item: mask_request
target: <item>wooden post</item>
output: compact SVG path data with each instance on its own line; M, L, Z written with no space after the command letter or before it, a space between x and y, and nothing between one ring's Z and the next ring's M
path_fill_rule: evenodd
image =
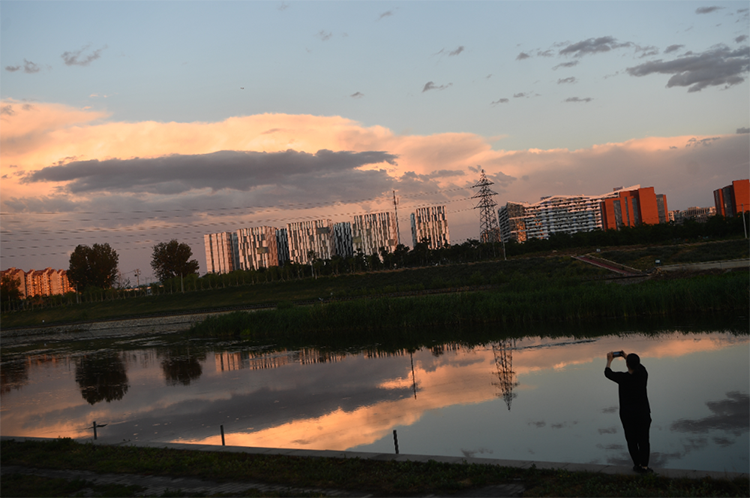
M393 430L393 436L395 449L395 453L398 454L399 454L399 449L397 435L397 431L395 430Z
M225 446L225 441L224 430L223 425L220 425L221 435L222 442L222 446Z

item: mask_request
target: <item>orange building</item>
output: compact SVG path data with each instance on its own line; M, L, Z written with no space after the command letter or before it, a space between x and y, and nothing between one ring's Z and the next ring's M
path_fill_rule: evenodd
M666 194L655 194L654 187L647 187L628 190L620 190L617 196L603 200L600 204L603 230L618 229L624 226L633 227L642 224L652 224L667 223L669 219Z
M726 217L733 217L739 213L750 211L750 179L732 181L732 184L720 189L714 190L714 197L716 210L716 214Z
M19 290L22 299L28 297L64 294L75 290L71 285L68 279L66 270L53 270L51 267L44 270L31 270L27 272L13 267L0 272L1 277L9 276L19 282Z

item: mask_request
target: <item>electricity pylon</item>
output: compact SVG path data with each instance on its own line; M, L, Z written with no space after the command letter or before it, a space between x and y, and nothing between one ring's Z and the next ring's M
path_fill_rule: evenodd
M495 208L497 205L493 198L497 193L491 190L489 186L494 184L490 181L486 177L484 170L481 170L480 181L471 188L479 188L479 193L471 198L480 200L474 209L480 209L480 242L485 243L493 243L501 241L499 225Z
M515 347L515 339L506 339L492 345L495 362L496 370L495 374L498 378L498 382L491 383L499 388L500 392L496 395L503 398L509 410L511 409L511 405L512 399L518 395L513 392L513 388L518 386L518 382L515 379L515 373L512 366L512 351Z

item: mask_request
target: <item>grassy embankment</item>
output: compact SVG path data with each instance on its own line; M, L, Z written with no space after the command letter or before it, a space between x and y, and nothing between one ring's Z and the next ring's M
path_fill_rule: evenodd
M647 270L655 267L655 260L660 260L662 265L684 264L737 259L747 259L750 255L750 245L746 239L724 241L698 244L689 244L643 247L620 248L602 251L599 256L636 269Z
M285 306L275 310L263 310L251 314L239 312L209 318L191 328L190 335L205 337L231 337L268 342L301 341L310 344L339 344L354 335L359 343L402 344L435 336L433 331L452 326L459 341L462 327L495 322L500 329L519 330L536 323L593 323L604 320L642 317L727 316L748 316L750 282L747 271L737 271L732 273L703 275L675 280L653 280L625 286L604 283L562 279L512 279L487 291L482 291L413 297L408 299L384 297L376 299L344 301L303 307Z
M44 320L44 324L102 320L175 313L184 313L237 308L274 307L280 303L304 304L323 299L346 299L387 295L407 295L435 291L448 292L452 289L469 287L476 288L494 284L510 278L521 279L526 276L533 278L549 278L562 276L584 280L602 278L611 273L566 257L542 258L535 257L510 260L396 270L271 282L259 284L237 284L223 288L154 296L142 296L118 300L79 304L1 314L3 327L38 326Z
M152 475L200 477L211 480L252 481L304 488L322 488L367 491L377 495L407 496L416 494L453 493L483 486L522 482L526 488L525 496L749 496L748 479L725 480L711 479L671 479L657 476L614 475L556 470L520 469L490 465L405 462L326 458L309 458L274 455L252 455L243 453L206 452L121 446L96 446L77 443L69 439L61 439L49 442L28 442L2 441L0 464L59 469L73 469L112 473L136 473ZM4 476L2 483L2 496L25 496L16 492L22 480ZM183 496L177 489L168 496ZM242 496L258 496L258 492L252 491Z

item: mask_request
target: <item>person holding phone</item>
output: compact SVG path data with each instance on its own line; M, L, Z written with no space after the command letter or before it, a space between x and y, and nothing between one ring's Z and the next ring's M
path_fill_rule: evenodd
M651 424L650 407L647 394L648 371L640 362L640 357L636 353L627 354L623 351L607 353L607 363L604 374L607 378L618 384L619 412L625 435L629 452L634 464L633 471L640 473L649 473L654 471L648 467L650 453L649 433ZM627 372L615 372L610 368L612 362L615 357L621 357L626 359Z

